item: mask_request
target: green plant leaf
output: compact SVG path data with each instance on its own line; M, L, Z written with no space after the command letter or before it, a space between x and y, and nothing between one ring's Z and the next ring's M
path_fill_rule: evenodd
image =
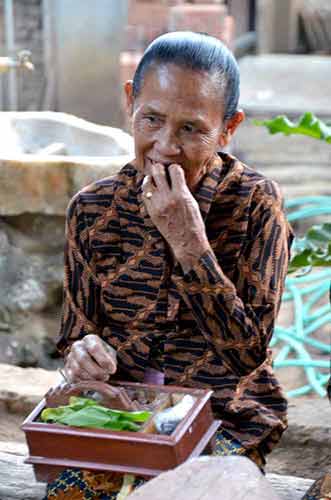
M57 423L63 416L65 414L70 415L68 414L75 412L71 408L63 406L59 406L61 407L53 408L47 408L42 411L41 416L41 420L44 422L53 422Z
M298 272L303 273L309 272L310 269L314 267L331 267L331 223L324 223L326 224L312 226L306 233L304 237L296 239L296 247L297 249L290 263L288 273Z
M139 431L140 427L139 425L131 421L119 419L117 422L111 422L106 424L103 428L107 429L116 430L125 430L135 432Z
M147 411L130 411L132 412L117 410L110 410L115 416L119 414L119 418L123 418L133 422L142 422L142 423L148 420L148 419L151 415L151 413Z
M137 423L142 423L150 419L151 413L147 411L137 412L132 412L110 409L102 406L97 402L91 399L78 397L71 397L68 405L55 408L45 408L41 414L41 421L80 427L101 428L106 429L124 431L137 431L141 428Z
M284 115L280 115L270 120L253 120L253 123L258 126L265 126L269 130L270 134L282 133L286 135L291 135L296 134L308 136L331 143L331 126L319 119L311 112L307 112L299 118L298 122L292 122L289 118Z
M59 423L68 425L81 427L102 428L107 424L117 423L119 419L112 416L103 411L97 406L88 406L80 410L71 412L68 414L63 414L59 421Z

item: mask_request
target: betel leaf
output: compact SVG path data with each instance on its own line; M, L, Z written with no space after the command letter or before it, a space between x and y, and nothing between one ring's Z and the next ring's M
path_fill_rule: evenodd
M300 273L308 272L314 267L331 267L331 223L324 223L326 224L312 226L306 233L303 238L296 238L296 250L289 266L289 273L300 271Z
M142 423L146 421L150 417L151 413L147 411L129 411L115 410L111 409L113 410L109 410L114 416L119 415L120 417L133 422L140 422Z
M280 115L270 120L253 120L253 123L258 126L265 126L269 130L270 134L282 133L286 135L291 135L296 134L308 136L331 143L331 126L319 119L311 112L306 112L299 118L298 122L292 122L289 118L284 115Z
M102 406L97 402L91 399L85 398L71 397L69 401L69 405L62 406L55 408L48 408L44 409L41 415L41 420L45 422L50 422L73 426L82 427L98 428L123 431L125 430L132 431L138 431L140 427L137 423L142 423L148 420L151 415L149 411L136 412L132 412L110 409Z
M123 419L124 420L120 419L116 422L110 422L103 427L104 429L115 430L125 430L135 432L139 431L140 427L139 425L131 421Z

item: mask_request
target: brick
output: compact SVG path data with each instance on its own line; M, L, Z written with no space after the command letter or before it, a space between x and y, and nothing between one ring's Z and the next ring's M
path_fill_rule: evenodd
M193 0L189 3L198 4L216 4L221 5L219 4L224 4L224 1L222 0Z
M131 0L129 7L128 18L128 25L133 26L143 27L143 43L146 45L160 34L167 31L169 15L169 9L168 5L155 2L151 3L145 0L143 1Z
M121 82L125 82L133 78L136 68L142 56L142 53L122 52L120 58L120 74Z
M225 16L223 24L222 30L219 37L222 41L226 45L231 49L232 49L235 37L236 31L236 29L235 20L233 16L227 15L229 16Z
M209 5L199 4L173 6L170 10L169 23L169 30L189 30L208 33L219 38L223 30L225 17L227 16L227 7L223 5L207 4Z
M131 52L143 52L146 47L146 39L147 37L145 27L142 25L127 25L125 29L125 40L123 50Z

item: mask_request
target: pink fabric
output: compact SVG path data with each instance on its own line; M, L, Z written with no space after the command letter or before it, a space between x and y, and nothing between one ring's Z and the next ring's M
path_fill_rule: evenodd
M145 372L144 379L143 383L152 384L164 385L164 373L152 368L147 368Z

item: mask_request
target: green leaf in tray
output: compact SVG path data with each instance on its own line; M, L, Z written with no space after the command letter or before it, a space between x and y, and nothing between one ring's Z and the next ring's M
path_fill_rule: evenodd
M147 411L133 411L129 412L129 411L114 410L110 410L114 416L117 415L128 420L129 421L136 422L140 422L142 423L146 422L151 415L151 413Z
M270 133L271 134L282 133L286 135L291 135L296 134L309 136L318 139L331 143L331 126L330 126L319 119L311 112L307 112L299 118L298 122L292 122L289 118L284 115L280 115L270 120L253 120L253 123L258 126L266 126Z
M111 430L125 430L135 432L139 431L140 427L139 425L133 422L127 420L123 420L119 419L117 422L113 422L105 425L103 428Z
M97 404L98 404L95 400L83 397L71 396L69 399L69 404L72 409L79 409L84 408L88 406L94 406Z
M66 425L82 427L100 428L104 428L106 424L110 425L118 422L118 418L114 417L96 406L88 406L80 410L71 412L69 414L65 414L59 419L59 423L66 424Z
M98 428L123 431L137 431L141 428L137 423L145 423L152 414L147 411L137 411L133 412L110 409L102 406L97 402L91 399L79 397L71 397L68 405L55 408L48 408L44 409L41 415L41 420L45 422L50 422L73 426L82 427Z

